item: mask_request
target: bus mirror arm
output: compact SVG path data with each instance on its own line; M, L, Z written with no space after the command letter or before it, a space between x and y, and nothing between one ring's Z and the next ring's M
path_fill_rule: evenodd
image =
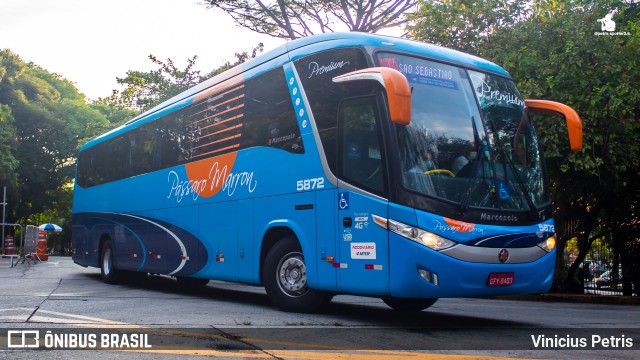
M355 71L332 78L334 83L347 83L355 81L374 81L380 84L385 90L389 107L391 121L396 124L405 126L410 124L411 118L411 89L407 78L401 73L395 69L384 67L374 67Z
M578 114L574 109L564 104L546 100L534 100L528 99L524 102L529 111L551 115L562 115L566 119L571 151L577 151L582 149L583 126Z

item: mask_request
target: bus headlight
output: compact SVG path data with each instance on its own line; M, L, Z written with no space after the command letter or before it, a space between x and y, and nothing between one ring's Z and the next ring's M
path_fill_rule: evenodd
M555 237L553 235L545 240L539 243L538 246L547 252L551 252L555 247L556 243Z
M450 240L437 235L412 226L401 223L393 220L388 220L388 226L389 230L401 236L435 250L442 250L456 245L456 242Z

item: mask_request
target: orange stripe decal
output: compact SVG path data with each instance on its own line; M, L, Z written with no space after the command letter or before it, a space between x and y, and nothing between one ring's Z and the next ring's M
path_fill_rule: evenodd
M208 146L226 141L228 141L237 138L241 136L241 134L237 134L218 140L214 141L204 144L195 147L192 149L196 149Z
M243 126L243 124L241 123L236 125L214 132L198 137L194 139L189 140L189 142L199 141L204 138L212 136L225 132L237 129ZM195 132L190 132L193 133Z
M240 104L240 105L230 108L218 113L214 114L202 119L193 122L194 125L203 121L209 120L221 115L241 108L244 107L244 104ZM210 126L215 125L222 122L223 121L215 123L214 124L203 127L201 128L203 129ZM238 115L242 117L242 114ZM230 119L237 118L235 117L234 117Z
M244 94L242 94L237 96L220 103L213 105L209 106L206 108L200 111L190 115L190 117L193 117L202 113L215 109L220 106L224 105L244 97ZM215 98L221 97L227 93L224 93L219 95ZM238 88L239 89L243 87Z

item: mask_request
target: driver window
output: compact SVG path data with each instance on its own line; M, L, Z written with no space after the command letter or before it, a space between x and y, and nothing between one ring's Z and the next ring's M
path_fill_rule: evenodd
M339 168L340 177L349 182L366 190L376 193L384 193L385 185L381 143L375 97L368 97L356 98L343 101L339 109L339 157L340 161Z

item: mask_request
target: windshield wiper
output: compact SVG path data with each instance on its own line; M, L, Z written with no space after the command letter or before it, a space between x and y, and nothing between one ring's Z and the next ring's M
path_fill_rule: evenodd
M470 201L471 195L481 180L478 174L478 167L482 165L485 149L484 150L485 144L480 138L478 134L477 130L475 126L475 119L472 115L471 120L475 138L478 145L476 149L477 158L473 160L471 175L468 180L466 184L467 191L466 192L461 199L455 214L462 215L468 210ZM474 180L472 185L471 182L472 180Z
M469 207L469 203L471 195L477 186L480 182L480 179L478 175L478 167L482 161L482 151L480 151L478 157L477 161L473 165L472 172L473 176L469 178L466 185L467 189L466 193L463 196L458 205L457 209L456 214L463 215L467 211ZM470 183L473 180L475 180L471 186Z
M528 210L532 214L535 219L539 220L540 216L537 211L537 209L530 196L527 188L514 165L510 157L508 157L500 141L500 139L496 138L497 147L500 153L504 159L502 162L508 164L510 169L513 173L517 183L526 201ZM495 125L491 121L490 125L494 134L498 134L495 129ZM508 173L505 168L504 174L505 178L505 181L508 185ZM525 112L522 116L526 116Z

